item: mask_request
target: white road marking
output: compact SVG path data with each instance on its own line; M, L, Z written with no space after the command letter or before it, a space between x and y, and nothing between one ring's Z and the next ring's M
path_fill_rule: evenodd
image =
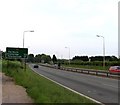
M80 95L93 101L102 105L104 105L104 104L96 100L85 95L74 90L70 88L59 83L41 74L40 74L37 72L33 70L34 72L43 77L61 86L75 93Z

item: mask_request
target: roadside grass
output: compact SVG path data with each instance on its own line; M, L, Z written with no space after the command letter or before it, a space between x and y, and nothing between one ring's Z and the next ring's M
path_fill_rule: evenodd
M11 61L9 62L9 66L7 66L7 62L5 61L4 60L2 64L3 68L2 66L2 71L7 75L13 77L16 83L17 84L22 86L25 87L28 94L33 99L34 99L35 104L36 103L81 103L81 105L83 105L83 103L87 104L91 103L90 104L96 103L92 101L75 93L68 90L58 85L53 82L48 80L32 71L27 65L27 67L26 71L22 69L21 70L21 66L20 62L15 61Z
M106 66L105 68L102 66L95 66L83 65L79 65L71 64L73 65L69 64L71 65L67 64L69 65L62 64L63 67L67 67L80 68L88 69L99 70L103 70L108 71L108 70L110 66Z
M0 72L2 72L2 59L0 59Z

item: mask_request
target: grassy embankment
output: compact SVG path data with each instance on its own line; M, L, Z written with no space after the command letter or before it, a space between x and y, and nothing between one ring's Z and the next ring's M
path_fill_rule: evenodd
M89 61L91 62L87 61L83 61L75 60L76 61L71 61L70 64L66 61L64 62L62 62L62 66L67 67L81 68L88 69L99 70L103 70L108 71L110 66L120 66L120 60L116 61L106 61L105 63L105 67L103 67L103 61Z
M2 60L0 58L0 72L2 72Z
M105 66L105 68L102 66L95 66L83 65L77 65L73 64L71 65L67 64L69 65L61 65L64 67L68 67L79 68L90 69L99 70L103 70L108 71L108 70L110 66Z
M10 61L8 66L7 67L7 62L5 61L3 61L2 66L3 66L2 69L5 74L10 76L13 77L16 83L16 84L21 85L26 88L26 90L29 96L30 96L34 99L35 103L81 103L83 105L83 103L91 103L93 104L94 102L70 91L50 81L42 77L35 73L29 68L27 66L27 70L25 72L24 70L20 68L20 62L14 61Z

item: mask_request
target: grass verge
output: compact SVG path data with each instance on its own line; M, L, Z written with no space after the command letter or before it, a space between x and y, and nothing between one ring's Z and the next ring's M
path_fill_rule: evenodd
M80 68L88 69L99 70L103 70L108 71L108 70L110 66L106 66L105 68L102 66L95 66L83 65L77 65L73 64L71 65L62 65L63 67L67 67Z
M19 62L11 61L10 61L8 66L6 61L3 61L2 65L3 67L2 69L5 74L10 76L13 77L16 83L16 84L21 85L26 88L26 90L29 96L30 96L34 99L35 103L81 103L81 105L83 105L83 103L88 104L93 104L94 102L86 98L81 96L66 89L46 79L40 76L34 72L29 68L27 66L27 70L25 71L19 67L21 66Z

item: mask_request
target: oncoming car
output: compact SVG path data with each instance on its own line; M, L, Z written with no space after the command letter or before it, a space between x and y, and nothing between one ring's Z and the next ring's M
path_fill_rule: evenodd
M32 66L35 68L39 68L39 66L37 65Z
M109 68L109 72L112 73L120 73L120 66L112 66Z

